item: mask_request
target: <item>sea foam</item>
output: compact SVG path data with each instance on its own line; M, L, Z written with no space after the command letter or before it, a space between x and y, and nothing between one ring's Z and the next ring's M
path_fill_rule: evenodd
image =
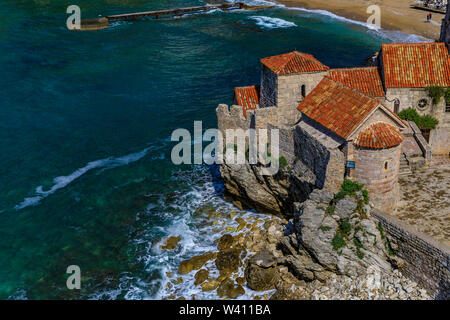
M53 179L53 185L50 189L46 190L41 186L36 187L34 196L25 198L22 202L14 207L17 211L29 206L34 206L39 204L41 200L56 192L56 191L65 187L75 180L79 178L86 173L94 169L102 169L101 172L105 170L121 166L128 165L128 164L139 160L144 157L151 148L150 146L138 152L119 157L110 157L103 159L92 161L83 167L78 169L66 176L60 176Z
M288 28L297 26L295 23L284 20L283 19L264 16L250 16L249 19L255 20L257 25L265 29Z

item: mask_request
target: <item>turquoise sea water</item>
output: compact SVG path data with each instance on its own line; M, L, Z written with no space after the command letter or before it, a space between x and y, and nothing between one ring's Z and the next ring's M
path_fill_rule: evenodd
M330 67L362 66L367 56L377 50L382 42L416 39L399 33L382 33L323 14L279 7L262 11L216 12L205 15L194 15L172 20L120 22L106 30L95 32L69 32L65 25L67 5L76 4L82 8L82 17L205 4L198 0L101 0L95 1L81 0L4 0L0 13L0 298L48 299L53 298L151 299L164 297L165 272L175 270L180 260L211 249L214 237L200 221L203 213L213 210L228 211L234 208L221 197L221 184L215 167L199 166L175 166L170 162L171 132L178 127L193 130L193 120L202 120L204 129L216 127L215 108L220 103L231 103L233 87L254 84L259 81L259 58L294 50L311 53ZM82 269L82 289L70 291L66 287L66 268L74 263ZM181 248L169 253L160 251L153 245L169 234L182 235ZM192 293L186 283L184 294Z

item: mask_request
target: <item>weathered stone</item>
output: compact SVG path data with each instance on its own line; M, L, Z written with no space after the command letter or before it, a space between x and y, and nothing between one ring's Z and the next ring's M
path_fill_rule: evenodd
M193 266L191 262L189 261L182 261L180 265L178 271L179 274L186 274L192 271L193 270Z
M339 200L336 204L334 213L340 217L341 219L345 219L350 217L353 214L357 207L357 204L354 199L347 195L343 199Z
M222 281L218 287L217 289L217 293L219 297L227 297L232 299L236 299L239 296L245 293L245 292L244 288L240 285L235 285L235 284L232 279L227 279L223 281Z
M253 257L250 261L245 271L245 277L247 281L248 286L252 289L256 291L263 291L272 289L275 287L275 283L278 281L279 277L276 267L274 267L274 263L269 263L265 264L261 259L255 258ZM268 265L273 267L261 267L257 264L259 261L261 265Z
M198 285L204 282L204 281L208 279L209 275L209 271L205 269L200 269L195 275L195 280L194 284L197 285Z
M242 251L241 249L224 249L218 253L216 260L216 265L219 270L222 271L236 272L241 264L241 258L240 258Z
M207 281L201 284L202 290L203 291L210 291L214 290L218 287L219 283L217 280L209 280L211 281Z
M167 238L165 243L162 247L161 245L161 249L166 250L172 250L176 248L178 244L178 243L181 239L181 237L179 236L172 236Z
M228 234L224 234L218 241L218 243L217 247L219 251L225 249L229 248L233 243L234 240L232 235Z
M277 265L276 259L267 249L263 249L257 253L250 259L249 263L254 264L260 267L265 268L269 268Z

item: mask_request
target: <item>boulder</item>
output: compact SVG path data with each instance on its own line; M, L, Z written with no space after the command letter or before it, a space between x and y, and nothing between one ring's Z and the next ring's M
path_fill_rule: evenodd
M233 243L234 240L232 235L228 234L224 234L221 238L219 238L217 247L219 251L229 248Z
M216 289L218 287L219 283L217 280L212 280L205 282L201 284L202 290L203 291L212 291Z
M179 274L186 274L192 271L193 270L193 266L191 262L189 261L182 261L180 265L178 271Z
M176 248L178 244L178 243L181 239L181 237L179 236L172 236L167 238L165 243L162 247L161 245L161 249L166 250L172 250Z
M205 269L200 269L195 275L195 280L194 284L197 285L198 285L204 282L204 281L208 279L209 275L209 271Z
M341 219L345 219L350 217L354 212L357 207L357 204L354 199L347 195L343 198L343 199L339 200L336 204L334 213L340 217Z
M244 288L240 285L239 284L235 285L234 281L229 278L221 282L217 289L217 293L219 297L227 297L232 299L236 299L239 296L245 293L245 292Z
M275 288L275 285L279 278L278 269L276 265L276 258L271 255L265 248L252 257L249 262L245 271L245 277L247 281L248 286L252 289L256 291L263 291L273 289Z
M235 249L229 248L221 251L217 254L217 257L215 261L217 267L219 271L224 272L234 272L238 271L239 266L241 266L241 257L242 250L240 249Z

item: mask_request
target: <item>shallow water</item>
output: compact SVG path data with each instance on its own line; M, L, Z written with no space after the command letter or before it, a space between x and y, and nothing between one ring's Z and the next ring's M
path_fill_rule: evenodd
M219 103L231 103L233 87L254 84L259 81L259 58L295 50L311 53L330 67L363 66L365 58L377 50L382 42L418 39L399 33L380 32L324 13L288 9L281 7L257 11L214 12L171 20L119 22L106 30L95 32L70 32L65 28L66 9L73 1L6 0L0 13L0 149L0 298L52 299L89 298L149 299L165 297L166 272L174 271L181 260L212 249L216 236L202 219L204 213L213 210L226 214L235 209L221 198L222 184L215 174L218 168L203 166L175 166L170 162L171 132L178 127L193 130L193 120L202 120L204 129L216 126L215 109ZM205 4L195 0L157 1L79 0L83 18L135 11ZM71 291L66 288L66 267L73 264L79 265L82 272L82 289ZM159 252L158 241L166 235L182 235L181 246L173 252ZM180 295L198 294L204 298L215 295L203 295L187 285L180 285Z

